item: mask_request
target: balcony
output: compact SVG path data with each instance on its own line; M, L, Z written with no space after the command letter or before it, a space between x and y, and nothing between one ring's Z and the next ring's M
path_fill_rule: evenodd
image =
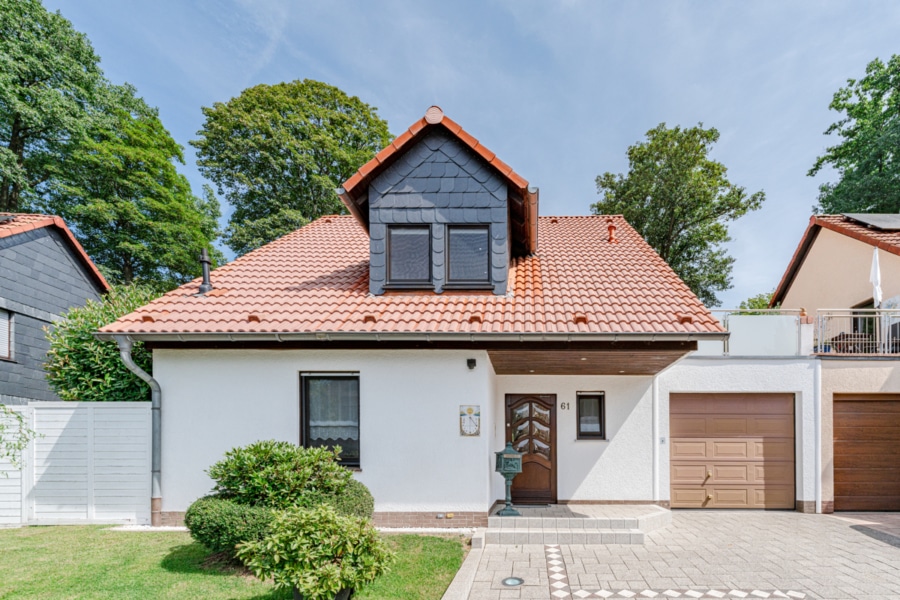
M827 309L818 311L815 329L815 352L827 356L900 356L900 309Z
M800 310L784 310L780 309L750 310L730 309L730 310L711 310L730 334L729 339L725 341L708 341L700 342L694 356L793 357L810 355L813 351L813 320Z

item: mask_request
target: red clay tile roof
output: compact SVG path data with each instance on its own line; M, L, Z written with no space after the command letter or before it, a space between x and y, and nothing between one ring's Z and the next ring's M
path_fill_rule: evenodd
M369 184L392 163L415 144L431 127L442 127L493 167L505 179L508 189L514 237L523 245L527 254L537 251L538 192L536 188L530 188L528 182L480 142L468 133L457 123L445 115L439 107L433 106L426 111L426 115L417 121L348 179L338 191L339 196L352 215L368 230L368 219L367 198Z
M101 333L129 333L162 340L169 334L229 333L234 334L385 334L573 334L723 334L721 326L682 281L620 216L544 217L540 219L540 254L514 259L506 297L480 292L410 292L369 295L369 239L362 227L350 216L326 216L212 272L213 292L198 297L198 279L101 329ZM616 225L616 243L609 242L608 223Z
M56 227L70 243L75 253L82 261L84 265L93 276L104 291L108 290L110 286L63 220L57 216L39 214L11 213L0 212L0 238L4 238L45 227ZM13 217L7 221L5 217Z
M815 239L820 229L824 228L842 234L890 253L900 256L900 231L883 231L869 227L843 215L813 215L789 264L771 299L770 306L774 306L783 300Z

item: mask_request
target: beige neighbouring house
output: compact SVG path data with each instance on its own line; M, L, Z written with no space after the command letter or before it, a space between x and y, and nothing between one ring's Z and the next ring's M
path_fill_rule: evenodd
M783 309L804 309L816 318L815 348L820 369L821 492L823 511L844 510L900 510L900 309L900 214L814 215L773 297L772 305L779 303ZM873 283L869 280L877 247L883 301L876 308Z

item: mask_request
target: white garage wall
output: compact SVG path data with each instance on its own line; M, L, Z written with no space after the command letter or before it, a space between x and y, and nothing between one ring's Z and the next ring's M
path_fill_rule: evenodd
M600 376L501 376L496 376L495 395L496 428L493 444L496 451L505 445L505 394L555 394L557 398L557 475L559 500L619 500L652 501L652 402L651 391L652 377ZM606 395L606 440L577 440L575 400L579 392L603 391ZM505 493L503 477L494 474L492 487L495 499L503 498ZM560 408L561 403L570 403L567 411Z
M702 393L706 392L733 393L795 393L795 456L797 472L796 486L797 500L815 501L815 434L814 399L814 359L773 359L769 360L754 358L695 358L691 357L681 361L659 375L659 436L666 436L666 443L660 445L658 472L660 477L659 490L663 500L668 500L670 491L669 470L669 393Z
M268 438L299 443L300 374L304 372L358 372L360 379L360 420L361 470L356 477L370 488L376 501L376 511L485 511L490 504L491 452L493 373L487 354L482 351L402 350L322 351L306 350L160 350L154 350L154 376L162 387L162 511L183 512L195 499L209 492L213 484L204 472L230 449ZM482 411L482 436L462 437L459 433L459 405L479 404ZM478 367L470 371L465 363L467 358L476 358Z

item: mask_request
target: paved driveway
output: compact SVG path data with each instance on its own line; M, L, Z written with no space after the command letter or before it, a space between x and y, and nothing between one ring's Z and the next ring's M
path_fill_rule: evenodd
M648 534L645 545L586 546L582 545L489 545L481 552L473 551L472 559L478 558L477 570L467 564L475 575L468 596L470 600L513 598L557 599L600 598L765 598L900 599L900 517L896 514L842 513L838 516L802 514L791 512L727 511L674 511L672 525ZM517 587L503 586L502 579L512 576L522 577L526 583Z

